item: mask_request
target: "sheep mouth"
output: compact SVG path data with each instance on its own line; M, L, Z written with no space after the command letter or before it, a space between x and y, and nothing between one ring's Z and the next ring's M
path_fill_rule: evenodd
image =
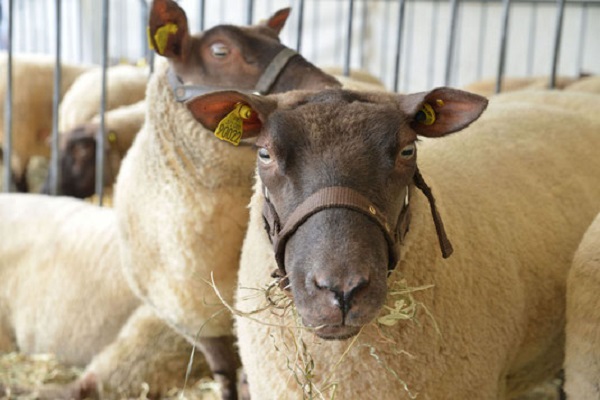
M314 332L319 338L326 340L343 340L348 339L356 335L360 332L361 327L354 326L340 325L327 325L316 328Z

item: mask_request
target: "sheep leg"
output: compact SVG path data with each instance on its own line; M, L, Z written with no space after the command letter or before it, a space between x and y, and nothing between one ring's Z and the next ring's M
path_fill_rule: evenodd
M238 398L237 391L237 370L241 364L237 353L234 348L234 342L235 340L233 336L219 336L221 337L199 338L199 347L203 353L216 381L221 384L222 392L222 399L227 400L233 400Z

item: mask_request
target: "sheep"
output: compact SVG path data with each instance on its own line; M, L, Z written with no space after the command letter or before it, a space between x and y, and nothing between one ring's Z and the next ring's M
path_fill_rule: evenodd
M599 210L600 188L599 123L580 113L519 103L492 105L474 125L448 137L475 121L486 106L486 99L454 89L440 88L425 93L402 95L331 90L318 93L298 92L263 98L231 91L203 95L188 104L198 121L212 129L236 105L242 104L252 110L243 135L255 140L258 151L256 183L250 206L250 220L242 251L234 311L241 358L252 398L331 398L400 399L412 397L427 399L509 398L550 377L562 366L564 339L565 284L571 256L585 227ZM428 138L420 143L418 169L415 157L416 136Z
M575 254L572 267L568 275L567 286L566 325L565 376L565 391L570 399L598 399L600 395L600 367L598 363L600 356L600 316L597 295L600 284L600 215L599 213L586 232Z
M237 150L229 143L219 140L195 120L181 100L195 96L209 85L267 92L280 92L295 88L316 88L340 85L337 81L282 45L277 37L291 10L285 9L274 14L265 25L242 28L223 26L206 31L201 37L189 37L184 12L173 1L165 1L161 10L155 1L150 23L150 36L153 47L169 60L158 67L148 84L146 96L147 111L145 123L124 160L115 187L115 208L118 216L123 270L133 291L172 327L192 342L199 331L200 341L229 342L232 334L232 319L223 310L216 295L207 284L213 271L216 282L223 288L223 295L232 301L240 251L248 216L246 205L251 195L253 154L252 147L242 140ZM216 371L216 378L222 382L227 397L235 393L235 367L231 364ZM266 81L260 76L270 62L281 54L291 55L280 71ZM190 52L205 54L204 74L191 74L200 67ZM261 49L258 54L240 58L240 45ZM161 26L175 32L163 40L158 33ZM237 70L219 78L215 72ZM180 84L195 85L186 89ZM212 348L201 348L205 353Z
M114 212L72 198L25 194L2 194L0 198L0 232L3 239L0 245L0 353L18 350L24 354L55 353L59 362L85 368L84 379L67 389L67 395L77 396L85 394L83 388L92 389L100 381L106 389L126 393L139 393L142 382L149 382L153 393L161 393L175 386L181 386L192 345L156 317L131 291L122 277ZM192 378L208 374L208 369L202 356L195 360ZM42 394L47 398L60 397L60 391L45 389ZM31 227L35 227L35 235L31 234Z
M64 96L59 107L59 129L61 133L68 132L92 120L98 113L100 109L102 70L97 67L79 76ZM106 101L106 111L122 106L126 106L143 101L148 77L148 69L129 65L118 65L107 68L106 75L107 94Z
M149 344L146 314L138 312L137 304L162 319L165 329L175 328L180 339L197 345L206 355L207 363L223 386L223 398L235 398L235 376L239 361L233 349L231 318L224 315L205 280L210 278L210 270L216 270L219 283L222 276L233 292L239 253L247 219L246 205L251 193L253 156L250 147L242 144L239 151L229 153L230 145L220 141L195 121L184 104L176 101L176 94L197 93L201 84L208 84L251 89L274 56L284 50L277 37L289 13L289 8L276 13L264 25L249 27L217 26L199 36L188 35L185 13L174 1L156 0L151 8L150 33L155 49L171 60L159 66L148 85L145 122L125 160L117 182L117 198L118 224L110 228L123 233L103 232L103 243L120 243L120 249L103 247L101 255L90 255L90 265L83 267L57 256L52 267L37 265L37 268L78 269L82 277L99 256L102 261L114 266L119 259L124 278L115 283L125 289L114 299L121 299L131 312L126 324L131 326L125 336L120 335L103 350L90 344L90 354L95 354L81 378L67 389L66 396L81 397L95 385L114 386L140 376L137 364L153 356L160 357ZM337 81L322 72L298 55L294 55L266 91L278 91L297 86L340 85ZM46 205L21 205L21 201L5 201L2 206L7 215L26 214L26 209L46 209L48 214L60 214L48 200ZM12 274L24 254L11 252L16 244L0 253L0 260L6 260L6 264L0 264L0 273ZM8 323L12 320L11 311L0 304L0 311L9 313L0 317L4 343L22 342ZM202 61L206 66L205 74L200 74L194 63L201 61L186 54L174 55L176 48L185 51L202 51ZM146 377L151 389L150 395L161 395L154 381L162 377L150 369L159 362L151 362ZM79 210L63 217L78 219L92 230L94 218ZM31 234L21 234L14 237L21 248L34 248ZM172 28L177 23L177 36L164 39L158 33L163 25ZM179 70L181 80L172 88L168 80L170 68ZM94 311L101 316L120 308L113 302L105 301L106 311ZM83 230L77 233L78 240L98 244ZM27 336L35 341L47 332L36 329ZM2 222L8 233L19 220ZM54 229L48 228L48 232L37 235L41 244ZM211 238L227 232L227 242ZM62 235L59 230L49 237L60 242ZM75 288L88 287L87 282L78 285L74 279L70 283ZM27 233L38 228L35 223L27 223ZM161 240L170 229L175 229L174 235ZM61 347L51 349L59 354L68 350ZM87 335L84 322L78 334ZM72 321L66 318L54 321L58 324ZM163 290L163 284L168 287L160 294L146 291ZM48 220L38 219L37 224L50 224ZM139 352L119 350L137 348ZM151 226L158 221L165 226ZM158 192L160 199L151 199ZM94 292L85 295L102 296ZM146 258L155 253L157 258Z
M565 87L564 90L569 91L585 92L596 93L596 94L600 93L600 76L589 76L588 77L584 77L580 79Z
M544 90L549 88L549 77L505 77L502 82L501 92L506 92L528 90ZM488 97L493 96L496 92L496 78L491 78L471 83L463 87L463 90ZM557 77L556 86L557 89L562 89L578 81L579 78L565 77Z
M59 161L60 168L58 188L58 194L80 198L86 198L92 196L95 192L96 160L96 142L95 138L100 128L100 116L96 115L89 123L78 126L67 133L60 134ZM144 100L131 105L119 107L105 113L106 147L104 184L110 191L117 175L122 161L144 121L146 108ZM50 193L49 177L45 183L42 193Z
M13 157L12 166L15 176L17 188L21 191L28 191L27 182L25 178L28 162L32 156L40 156L49 157L50 151L47 141L52 129L52 121L54 77L55 60L51 57L32 54L13 55L13 110L12 145ZM60 96L62 97L78 76L90 69L90 66L62 63L61 68L61 83ZM5 108L6 79L0 79L0 110ZM4 52L0 57L0 74L5 77L7 65L7 56ZM0 144L4 144L4 113L0 113Z

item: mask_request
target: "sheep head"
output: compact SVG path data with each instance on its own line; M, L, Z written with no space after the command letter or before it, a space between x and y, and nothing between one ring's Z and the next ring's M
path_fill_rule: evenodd
M272 93L315 85L319 87L328 86L340 86L336 80L305 61L302 57L281 44L278 36L290 13L290 8L281 9L265 21L257 25L244 27L228 25L220 25L195 35L189 33L186 14L174 0L155 0L151 8L148 31L150 45L158 54L167 57L179 80L184 84L216 89L233 88L240 90L255 90ZM271 67L272 74L263 76L268 67L279 63L278 68ZM284 59L276 58L284 54Z
M312 196L330 188L344 188L366 202L366 211L353 207L325 207L303 217L283 243L275 243L275 255L289 282L289 289L304 324L315 328L315 334L326 339L343 339L353 336L366 324L378 315L386 297L386 281L393 253L385 224L395 225L400 220L408 187L419 180L415 143L419 135L432 138L441 137L462 129L478 118L488 104L484 97L448 88L439 88L426 93L406 95L328 90L320 92L291 92L284 95L260 97L232 92L220 92L199 97L188 102L188 107L199 121L209 128L216 129L220 121L243 107L248 108L242 116L242 136L255 136L258 149L258 172L267 203L271 203L285 232L288 223ZM383 215L383 222L371 217L370 213Z

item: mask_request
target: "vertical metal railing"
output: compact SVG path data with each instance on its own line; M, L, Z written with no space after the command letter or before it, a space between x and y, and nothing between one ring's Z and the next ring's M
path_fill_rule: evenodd
M444 78L444 84L449 87L451 83L451 78L454 55L455 42L456 32L456 26L458 10L458 0L450 0L449 4L450 10L450 21L449 26L447 46L446 61L446 66Z
M204 31L205 29L206 11L206 7L205 0L198 0L199 10L199 31Z
M12 176L11 160L12 158L12 117L13 95L13 48L14 16L14 0L8 0L8 9L7 51L7 73L6 77L7 81L6 86L4 125L3 152L4 161L3 192L11 192Z
M528 54L526 67L527 71L527 75L530 76L533 74L533 66L535 58L535 52L536 48L535 43L536 43L537 21L537 16L538 6L536 2L532 6L531 10L529 27L528 49L527 54Z
M59 142L58 121L59 107L61 92L61 83L62 79L61 72L61 43L62 9L62 0L55 0L55 17L56 25L55 62L54 78L53 99L52 124L51 149L51 157L49 173L49 188L52 195L58 194L58 186L60 170L59 169Z
M429 43L429 51L427 75L427 89L432 88L434 83L436 59L437 53L436 48L437 32L439 17L439 0L432 0L432 11L430 23L431 29L431 33Z
M589 10L588 7L588 3L584 3L581 7L580 24L580 29L578 41L579 44L578 49L576 65L576 71L577 75L581 75L583 71L583 60L585 53L586 34L587 30L588 22L588 14Z
M401 59L401 55L403 39L403 34L405 15L405 10L406 0L400 0L399 5L397 28L397 41L395 50L394 69L393 87L393 91L398 92L399 90L399 80Z
M98 205L103 206L104 186L105 145L105 117L107 93L107 83L108 53L109 31L109 0L103 0L102 7L102 67L101 90L100 115L100 126L96 136L96 193L98 197Z
M482 79L483 75L483 66L485 57L486 35L487 31L488 9L488 0L483 0L481 6L481 10L479 24L478 51L478 59L476 76L476 80Z
M343 72L343 76L349 76L350 74L351 53L352 41L353 20L354 14L354 0L349 0L348 5L349 9L348 14L345 49L344 55Z
M405 34L406 40L405 53L405 57L403 80L403 88L405 92L410 91L410 83L412 79L412 65L411 61L413 56L413 47L414 21L416 4L414 1L407 4L407 8L406 13L407 16L406 21L406 29Z
M254 1L252 0L245 0L247 1L246 6L246 25L250 25L253 23L254 13Z
M495 93L500 93L504 74L506 59L506 55L508 32L509 21L511 0L502 0L503 6L502 27L501 32L501 36L498 67L496 80Z
M304 0L299 0L298 5L298 13L297 28L296 43L295 45L296 51L301 52L303 28L304 12L305 4Z
M564 12L565 4L566 0L557 0L557 9L556 24L554 42L553 55L552 64L552 68L550 76L549 88L553 90L556 86L556 78L558 66L560 51L560 47L562 35Z

